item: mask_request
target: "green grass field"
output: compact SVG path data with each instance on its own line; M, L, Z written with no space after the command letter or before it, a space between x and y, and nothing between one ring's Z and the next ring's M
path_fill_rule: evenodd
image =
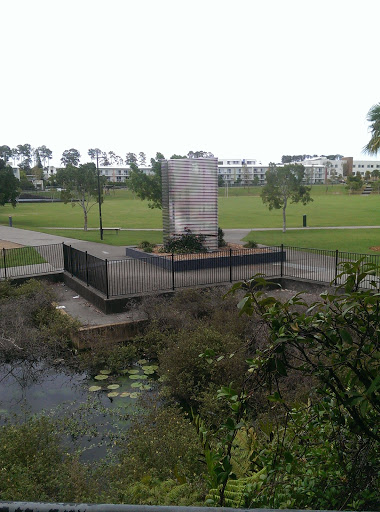
M372 194L368 196L347 194L343 185L330 186L312 186L313 202L306 205L290 204L287 209L287 227L302 227L303 215L307 215L307 226L312 227L335 226L363 226L380 225L380 194ZM39 231L93 241L99 241L99 233L92 231L86 233L82 230L83 224L83 214L80 206L60 203L20 203L14 209L9 205L0 208L0 224L8 225L8 216L12 214L14 227ZM230 187L228 199L223 188L219 188L219 224L223 229L234 228L282 228L282 210L269 211L260 198L261 187L239 188ZM281 233L254 233L250 237L261 243L294 245L335 249L353 250L361 252L368 252L370 247L380 245L379 233L375 230L316 231L286 232L285 239ZM148 208L147 202L134 197L129 190L117 190L106 195L102 208L103 226L139 229L162 229L162 214L160 210ZM148 231L134 231L115 234L107 231L104 236L104 243L115 245L135 244L143 240L159 243L162 237L160 232ZM95 204L89 214L89 227L98 228L98 208ZM77 228L78 229L61 231L53 228Z
M244 240L251 240L264 245L279 245L283 244L287 246L333 250L336 250L359 253L380 254L380 252L371 250L371 247L380 246L380 229L356 229L352 230L340 229L334 230L307 230L287 231L285 234L280 231L269 231L251 232Z

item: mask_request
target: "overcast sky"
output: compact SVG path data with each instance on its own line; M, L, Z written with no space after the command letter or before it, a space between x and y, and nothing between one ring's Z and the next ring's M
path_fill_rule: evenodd
M0 8L1 21L1 74L0 143L14 147L18 144L45 145L53 150L53 163L58 164L63 150L73 148L80 149L82 163L88 161L87 150L95 146L125 156L126 152L145 152L149 158L159 151L168 157L197 150L209 151L220 157L256 158L264 163L280 160L282 154L322 154L339 153L356 158L367 158L360 152L369 139L366 115L371 106L380 101L379 32L380 0L227 0L2 0Z

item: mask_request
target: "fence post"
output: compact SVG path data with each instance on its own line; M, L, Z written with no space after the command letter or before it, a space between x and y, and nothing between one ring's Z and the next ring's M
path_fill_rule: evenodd
M4 277L6 280L7 276L6 259L6 250L7 249L3 248L3 256L4 272Z
M172 290L175 290L175 278L174 261L174 254L173 252L171 256L172 268Z
M281 244L281 261L280 272L280 276L283 277L283 269L284 253L284 246L285 245Z
M232 249L230 248L229 262L230 272L230 281L232 284Z
M86 272L86 285L89 286L88 271L88 253L86 250L85 255Z
M73 269L72 254L72 247L70 244L70 267L71 275L73 278Z
M106 287L106 294L108 300L109 298L109 293L108 276L108 261L109 260L105 259L105 269Z
M335 261L335 274L334 283L336 286L337 282L338 266L338 262L339 252L340 251L336 250Z

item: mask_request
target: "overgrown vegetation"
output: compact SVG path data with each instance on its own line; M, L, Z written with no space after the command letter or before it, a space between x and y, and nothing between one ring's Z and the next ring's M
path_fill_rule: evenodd
M0 429L0 499L7 499L171 505L222 505L240 508L275 508L377 510L379 502L379 387L380 296L377 290L376 268L362 261L343 265L341 274L347 278L345 288L318 296L293 293L279 289L266 292L261 276L234 286L231 293L221 288L180 291L170 298L147 297L140 306L148 316L146 331L131 344L110 347L106 342L94 344L93 349L73 356L78 365L92 373L105 366L115 373L137 358L157 361L160 378L139 404L138 412L130 417L122 413L113 423L114 429L100 434L84 413L71 412L60 418L35 417L23 422L6 422ZM0 287L0 308L25 309L26 317L17 339L21 343L27 326L35 338L34 351L42 338L47 348L42 354L70 349L68 325L60 325L45 288L31 281L16 289L4 282ZM80 449L67 446L67 440L79 436L105 442L110 449L108 457L91 463L85 462ZM0 322L3 333L15 325L2 314ZM90 403L86 411L103 414L95 403ZM363 290L359 285L372 280L372 290ZM55 326L49 335L48 324ZM8 359L14 352L6 350Z

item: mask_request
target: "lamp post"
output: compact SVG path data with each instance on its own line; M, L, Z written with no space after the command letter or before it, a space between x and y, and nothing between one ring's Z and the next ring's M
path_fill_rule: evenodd
M99 214L100 235L100 239L103 240L103 232L102 221L101 202L101 198L100 183L99 162L99 156L97 151L96 156L97 174L98 194Z

